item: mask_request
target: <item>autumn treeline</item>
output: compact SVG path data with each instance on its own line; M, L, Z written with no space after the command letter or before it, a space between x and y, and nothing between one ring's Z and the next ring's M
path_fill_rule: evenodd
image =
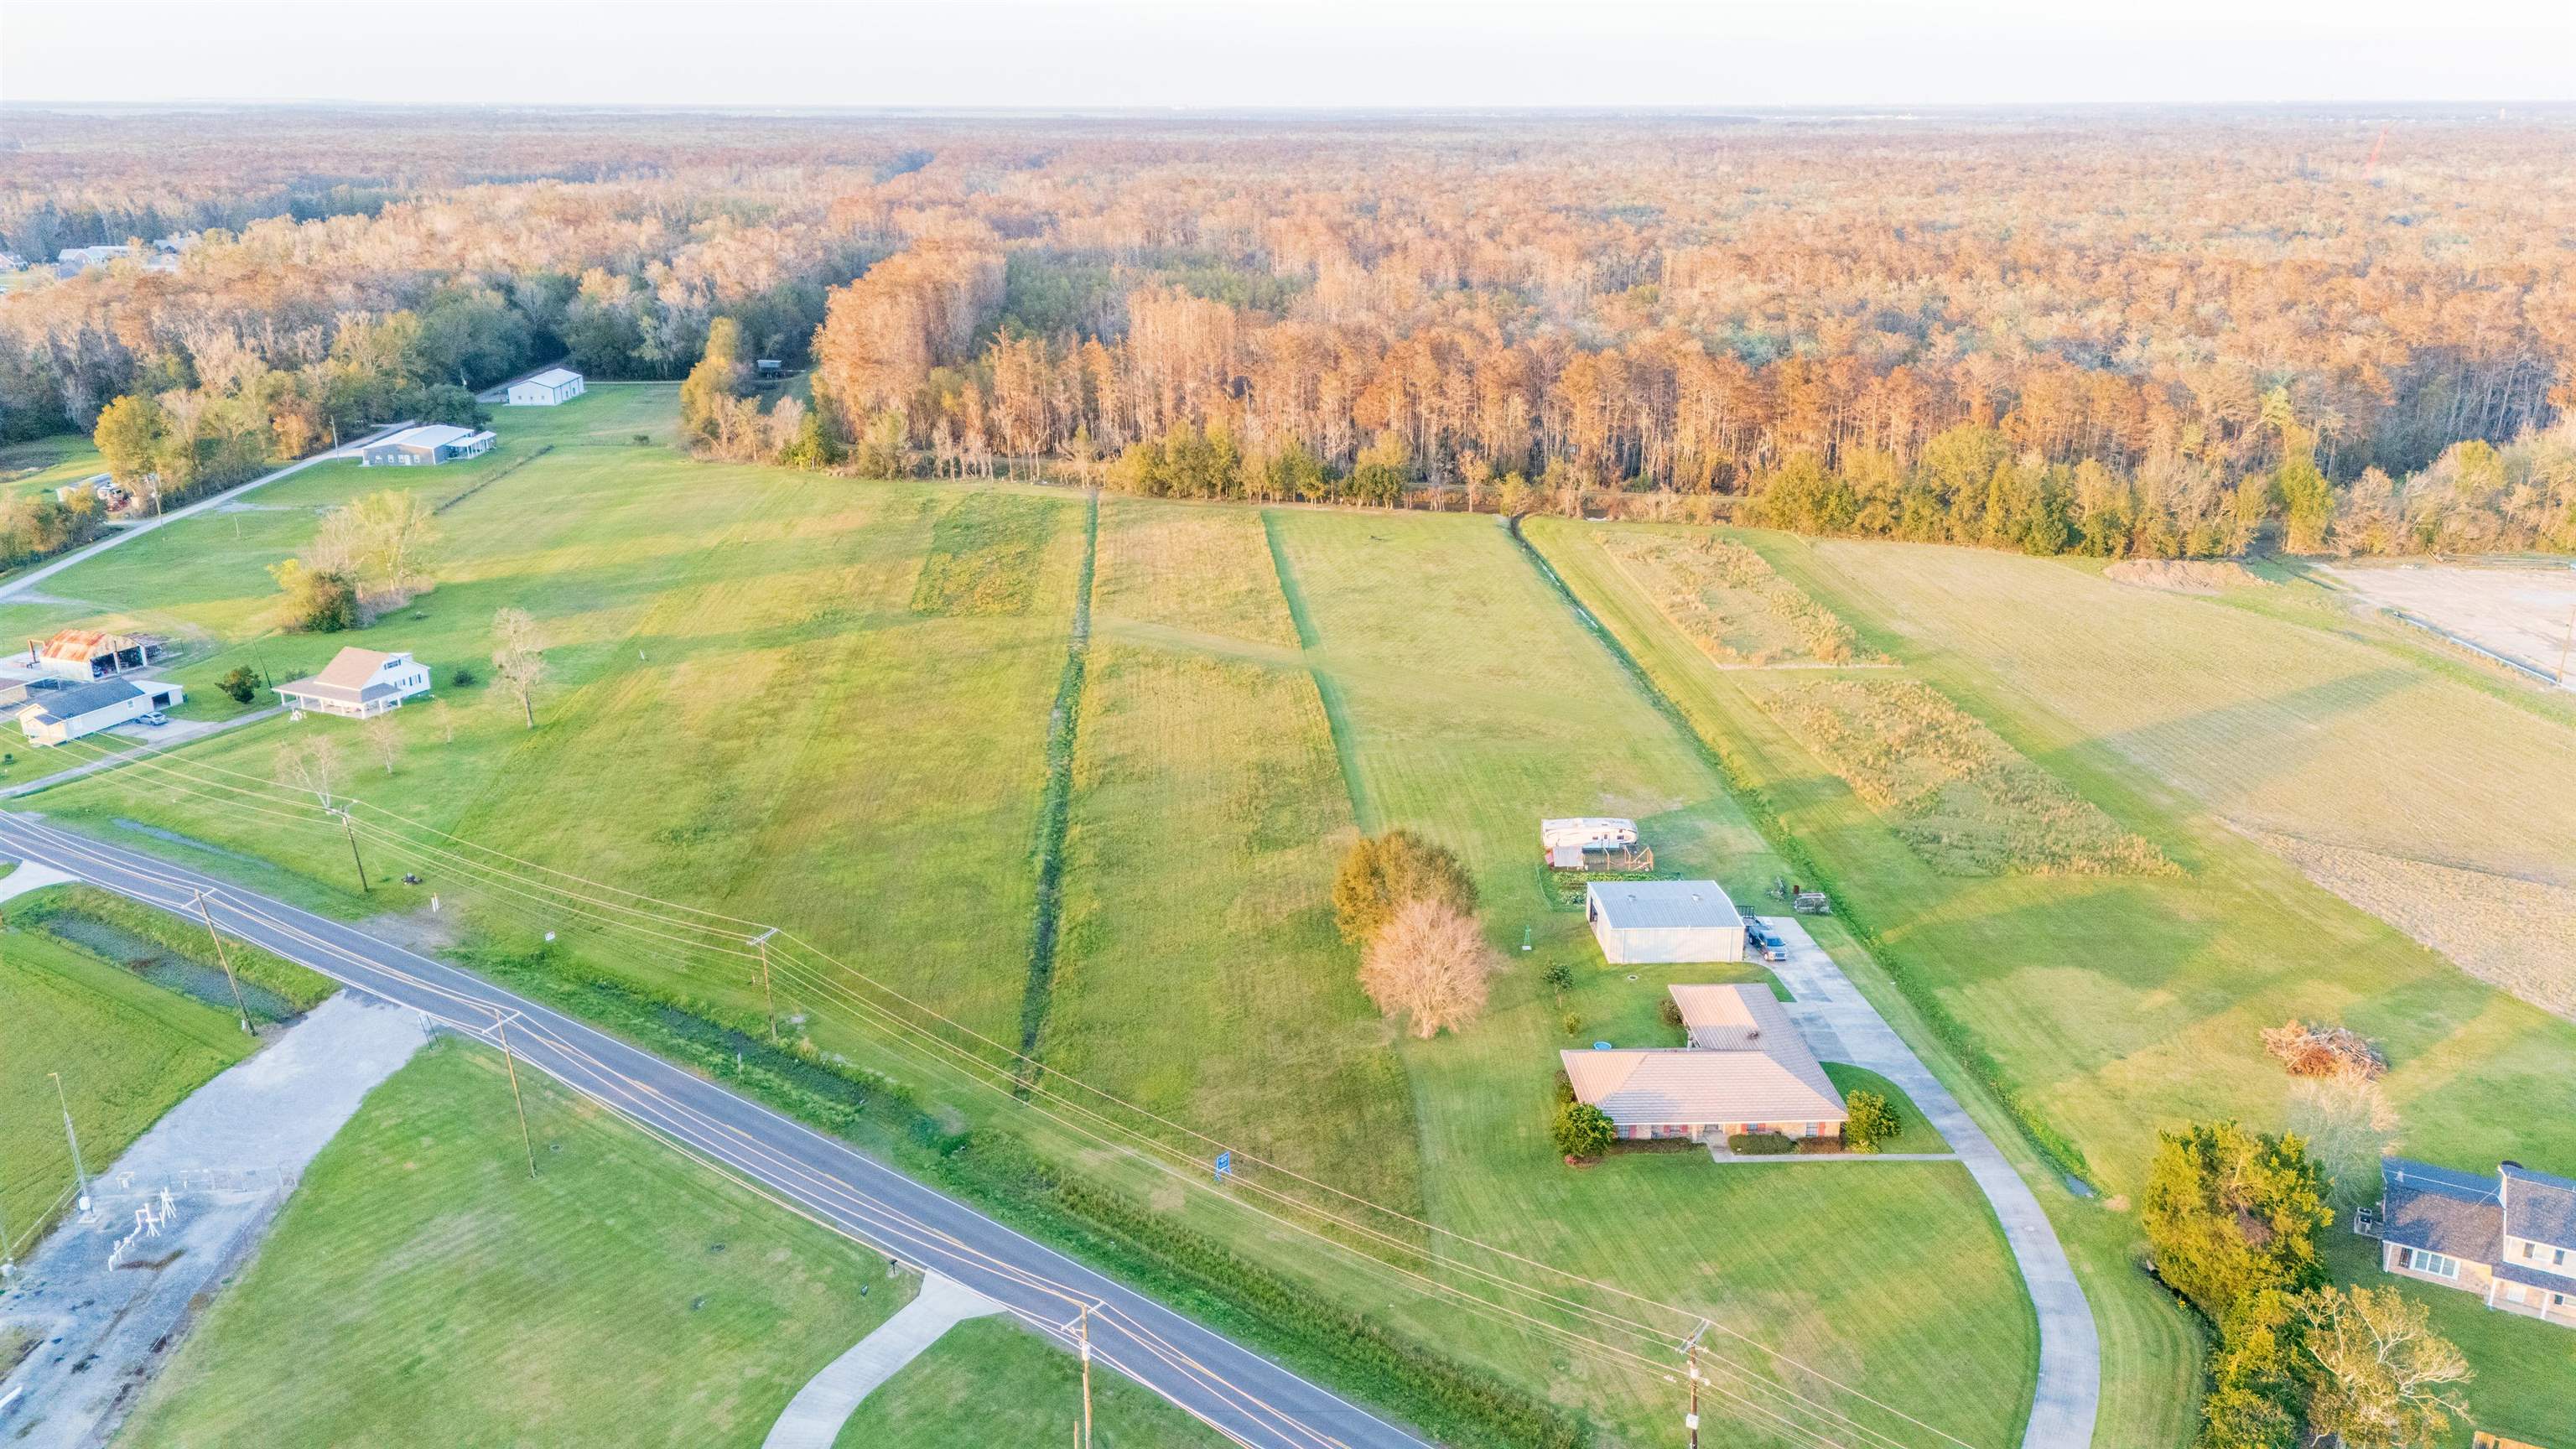
M2565 547L2575 531L2558 417L2576 397L2576 208L2558 183L2576 125L2424 111L2398 117L2376 169L2364 166L2386 117L2314 114L1735 126L1686 118L1089 122L661 117L493 119L483 155L471 119L227 116L173 138L170 181L133 172L139 119L44 118L0 208L0 225L36 225L52 195L168 213L221 194L214 167L265 140L250 176L307 198L327 178L359 209L205 233L169 276L116 267L0 298L0 423L87 427L116 395L194 391L248 413L342 424L563 353L597 376L676 377L705 361L718 318L739 329L692 403L690 431L711 451L876 472L1048 471L1150 492L1737 515L1812 529L2114 553L2223 552L2262 538L2321 548ZM512 321L451 374L455 346L350 368L393 380L371 391L327 382L344 332L408 312L433 339L459 310L493 305ZM751 390L744 358L809 359L811 389ZM276 408L227 358L307 378Z

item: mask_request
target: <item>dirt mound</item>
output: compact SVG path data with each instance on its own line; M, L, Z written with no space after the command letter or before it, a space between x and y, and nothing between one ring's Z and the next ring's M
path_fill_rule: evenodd
M2126 560L2112 564L2104 570L2106 578L2125 584L2191 594L2215 594L2226 588L2267 582L2234 561L2180 560Z

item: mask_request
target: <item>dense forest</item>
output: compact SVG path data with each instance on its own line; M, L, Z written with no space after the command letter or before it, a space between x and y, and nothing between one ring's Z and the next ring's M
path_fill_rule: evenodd
M90 430L124 396L116 465L169 478L232 477L367 421L470 413L472 390L561 355L597 377L691 377L687 425L705 450L860 473L1037 471L1154 493L1737 518L1799 529L2113 555L2223 554L2259 544L2310 552L2576 548L2576 167L2576 120L2430 112L1999 115L1913 120L1490 117L1273 122L311 111L7 115L0 246L34 258L86 242L191 237L168 270L121 262L72 277L22 276L0 302L0 431ZM763 392L748 385L755 356L809 368L810 388Z

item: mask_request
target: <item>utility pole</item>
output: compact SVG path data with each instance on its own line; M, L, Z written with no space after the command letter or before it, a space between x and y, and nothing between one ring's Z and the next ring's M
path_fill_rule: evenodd
M210 934L218 960L226 976L236 1002L238 1020L244 1034L253 1034L247 1015L246 1007L234 972L213 921L204 891L199 889L196 894L196 903Z
M772 990L768 941L778 933L778 928L771 928L749 941L758 950L761 969L761 976L767 1013L769 1036L774 1047L779 1044L777 1017Z
M354 824L349 809L342 808L334 812L342 819L345 833L357 872L362 894L371 891L354 833Z
M1689 1449L1699 1449L1699 1396L1702 1377L1696 1358L1698 1344L1710 1325L1703 1319L1685 1343L1684 1348L1688 1369L1690 1400L1685 1422Z
M524 1102L516 1076L514 1056L508 1042L506 1030L506 1015L495 1009L497 1038L505 1056L505 1065L512 1091L520 1125L531 1179L537 1179L538 1173L533 1153L532 1137L525 1115Z
M2568 685L2567 667L2571 649L2576 649L2576 608L2571 608L2567 628L2563 639L2561 656L2555 674L2557 683L2563 688Z
M1081 1373L1082 1416L1079 1449L1091 1449L1092 1441L1091 1365L1092 1353L1087 1328L1089 1304L1085 1303L1082 1307L1078 1323L1078 1345Z
M91 1200L77 1138L60 1074L48 1073L55 1084L71 1153L75 1168L78 1211L85 1214L91 1210Z

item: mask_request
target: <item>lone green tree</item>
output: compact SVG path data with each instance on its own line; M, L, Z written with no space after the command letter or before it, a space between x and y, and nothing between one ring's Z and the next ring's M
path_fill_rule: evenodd
M1400 827L1354 843L1341 862L1332 891L1338 928L1345 941L1365 947L1401 905L1418 900L1438 901L1464 916L1475 913L1477 890L1454 852Z
M1856 1151L1873 1153L1902 1130L1902 1116L1882 1094L1865 1089L1855 1089L1846 1095L1847 1122L1844 1131L1845 1145Z

